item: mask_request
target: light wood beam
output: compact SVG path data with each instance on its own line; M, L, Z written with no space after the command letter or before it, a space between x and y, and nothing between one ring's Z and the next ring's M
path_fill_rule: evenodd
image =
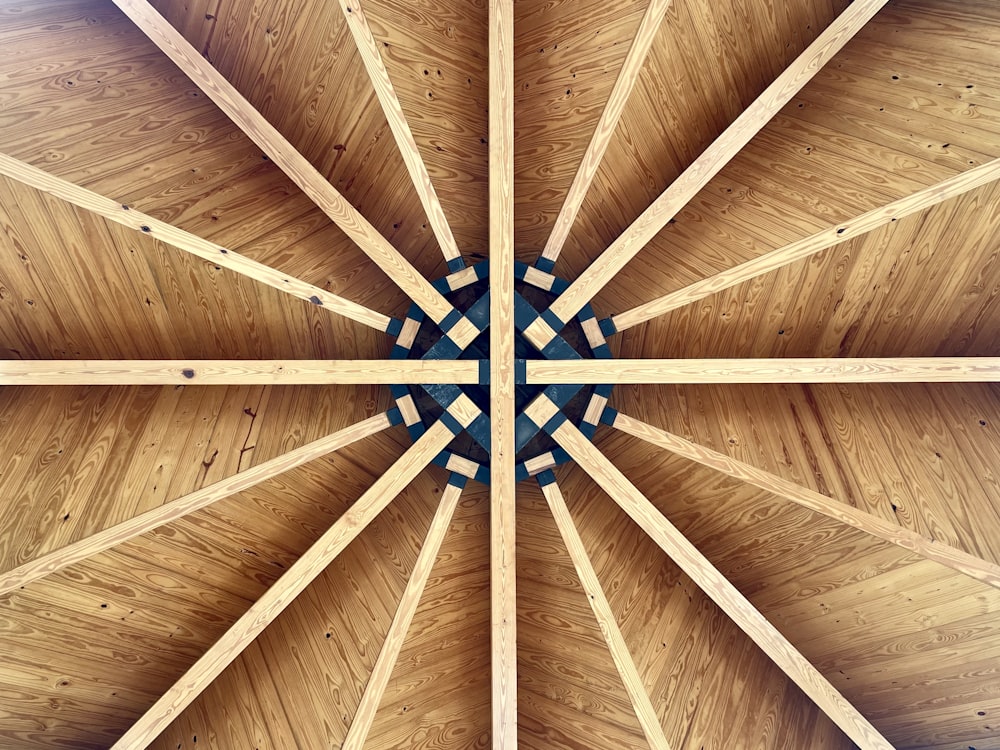
M599 625L630 699L637 718L651 750L669 750L669 745L646 688L643 683L590 559L560 490L557 484L553 481L546 484L541 483L543 493L569 552L585 593Z
M996 159L900 199L767 253L624 312L612 316L611 320L619 332L721 291L806 258L840 243L860 236L905 217L928 209L940 203L1000 179L1000 159Z
M362 0L340 0L341 7L360 54L419 198L446 261L462 258L460 252L426 168L382 59L380 46L373 35L362 6Z
M875 14L888 0L855 0L653 203L591 264L549 308L560 321L568 321L574 316L759 132L770 120ZM543 331L526 329L525 334L534 345L541 348L550 343Z
M527 380L529 384L613 383L617 384L718 383L736 384L747 383L853 383L906 382L991 382L1000 380L1000 357L942 357L900 358L781 358L759 359L640 359L596 360L527 360Z
M240 385L272 384L279 385L304 384L432 384L437 383L474 384L479 382L479 360L0 360L0 385L50 386L55 385Z
M442 322L455 308L335 189L333 185L206 60L145 0L113 0L116 4L162 52L168 56L240 129L258 145L269 157L348 237L435 322ZM478 335L476 327L465 318L461 318L448 334L462 349Z
M489 185L490 219L489 239L491 371L491 679L492 744L493 750L517 750L516 574L515 563L515 400L513 190L514 88L513 0L489 0Z
M430 462L453 439L453 432L439 420L431 426L370 488L263 594L149 710L145 712L113 746L114 750L131 750L147 746L294 600L381 512Z
M996 588L1000 588L1000 566L943 543L928 539L915 532L758 468L732 458L620 413L616 413L612 426L616 429L792 502L803 507L946 566Z
M553 227L542 253L542 257L555 262L558 258L614 133L619 120L645 61L652 43L672 0L650 0L614 86Z
M572 423L564 422L551 433L556 440L573 458L661 548L817 705L832 720L863 750L893 750L892 746L780 632L705 558L611 462Z
M421 598L444 538L448 530L462 491L460 486L449 483L442 496L440 504L432 521L384 642L366 686L359 705L342 746L342 750L362 750Z
M350 319L381 331L386 331L391 320L388 316L298 279L147 215L135 209L88 190L5 154L0 154L0 174L27 185L119 224L143 233L178 249L319 306Z
M208 486L171 501L123 522L34 559L0 575L0 596L71 565L209 506L218 501L250 488L279 475L388 428L392 423L387 413L381 413Z

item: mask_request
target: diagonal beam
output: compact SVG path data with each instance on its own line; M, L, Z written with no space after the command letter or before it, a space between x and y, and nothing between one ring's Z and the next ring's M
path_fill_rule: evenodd
M527 383L532 384L570 384L586 382L626 384L709 383L741 384L751 383L991 382L1000 380L1000 357L941 357L907 358L886 358L670 359L569 360L561 361L527 360Z
M1000 589L1000 566L943 543L928 539L915 532L758 468L732 458L615 411L611 426L621 431L806 508L941 564Z
M669 745L646 688L643 683L588 554L552 472L547 471L538 476L538 481L570 555L583 587L634 709L637 718L651 750L669 750Z
M513 0L489 0L489 153L490 251L489 256L491 353L490 375L491 415L491 664L492 746L494 750L515 750L517 746L517 697L515 547L515 429L514 262L513 226L514 58Z
M916 192L908 196L825 229L729 269L720 272L656 299L611 317L615 331L619 332L724 290L806 258L847 240L860 236L905 217L928 209L940 203L1000 179L1000 158Z
M591 184L595 176L647 56L653 41L672 0L650 0L608 100L600 118L541 255L549 268L557 260Z
M391 318L352 301L300 280L138 211L130 207L88 190L5 154L0 154L0 173L10 178L124 226L141 232L183 251L314 304L319 305L337 314L381 331L389 330Z
M259 146L269 157L349 238L430 317L448 331L450 337L463 349L478 335L478 330L460 315L446 299L337 191L333 185L206 60L145 0L113 0L116 4L162 52L168 56L239 128Z
M261 596L151 708L147 710L113 746L114 750L128 750L149 745L173 719L197 698L200 694L287 607L389 504L432 460L451 440L455 434L442 419L432 425L312 546Z
M177 520L219 501L379 432L400 421L397 411L379 414L213 484L200 489L111 527L34 559L0 575L0 596L36 580L149 532L158 527Z
M770 120L875 14L888 0L855 0L634 222L591 264L549 308L550 317L564 324L575 315L766 125ZM548 343L549 333L539 324L535 329L525 333L539 349Z
M792 680L863 750L893 750L892 746L780 632L741 594L737 588L704 557L614 465L572 424L564 420L556 426L550 423L546 427L555 439L574 459L662 549L775 663Z
M444 538L448 530L465 483L464 479L453 476L446 487L399 604L345 739L341 746L341 750L362 750L416 611Z
M333 385L362 384L432 384L436 383L475 384L479 382L479 362L475 360L392 360L0 360L0 385L241 385L271 384L278 385L307 384Z
M380 46L373 35L362 6L362 0L339 0L345 19L370 78L429 222L450 269L454 271L462 267L461 255L411 131L381 56ZM452 261L457 261L456 268L452 268Z

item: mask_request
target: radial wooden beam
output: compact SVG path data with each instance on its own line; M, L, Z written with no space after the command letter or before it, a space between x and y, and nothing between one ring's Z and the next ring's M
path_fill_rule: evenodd
M391 321L390 317L298 279L147 215L128 206L88 190L5 154L0 154L0 173L10 178L124 226L139 231L178 249L319 306L350 319L381 331L386 331Z
M453 306L335 189L333 185L206 60L145 0L114 0L115 4L249 137L253 140L348 237L435 322L440 323L455 312ZM478 329L468 320L460 316L448 335L463 349L478 335Z
M362 750L373 722L381 700L403 645L444 538L448 530L462 491L462 485L449 482L442 496L440 504L433 519L379 654L344 742L341 746L342 750Z
M206 652L114 745L115 750L132 750L149 745L172 720L182 711L333 561L430 462L455 436L443 421L437 421L332 525L278 580Z
M730 618L863 750L893 750L892 746L780 632L723 576L592 443L588 438L569 422L564 421L550 432L556 440L573 458Z
M943 543L928 539L915 532L758 468L732 458L620 413L615 413L612 426L621 431L806 508L953 569L995 587L1000 589L1000 566Z
M475 384L479 382L479 362L475 360L0 360L0 385L166 385L189 384L197 385L304 384L431 384L438 383Z
M489 0L489 126L490 274L491 386L491 623L492 745L495 750L515 750L517 746L517 699L515 552L515 393L513 195L514 83L513 0Z
M652 43L672 0L650 0L614 86L570 187L541 256L554 263L558 258L601 162L644 63Z
M387 413L382 413L208 486L171 501L121 523L34 559L0 575L0 596L19 587L149 532L161 526L205 508L218 501L255 486L272 478L388 428L393 422Z
M362 6L362 0L339 0L345 19L353 37L417 193L446 261L461 260L460 252L407 121L381 56L381 48L373 35Z
M912 214L926 210L940 203L1000 179L1000 158L952 177L900 199L767 253L624 312L611 316L616 331L621 331L739 284L806 258L835 245L862 235Z
M834 55L868 22L888 0L855 0L627 229L591 264L549 308L552 315L563 323L570 320L707 184ZM540 350L552 339L541 325L527 328L525 335Z
M527 382L531 384L614 383L618 384L717 383L812 383L991 382L1000 380L1000 357L943 357L901 358L783 358L761 359L630 359L608 360L527 360Z
M630 699L637 718L651 750L669 750L669 745L646 688L643 683L585 547L559 488L550 472L546 472L538 478L543 493L571 557L580 580Z

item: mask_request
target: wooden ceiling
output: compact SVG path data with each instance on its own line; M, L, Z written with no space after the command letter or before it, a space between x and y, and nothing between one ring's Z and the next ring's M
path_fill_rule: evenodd
M0 743L2 748L109 748L209 650L409 448L410 438L385 415L394 400L380 385L0 385ZM993 383L807 383L617 385L612 407L701 449L696 461L604 425L594 443L820 674L897 749L1000 749L1000 495L1000 385ZM674 292L687 300L608 339L616 355L629 358L1000 357L1000 187L991 172L972 188L943 192L939 184L1000 158L1000 6L990 0L890 0L743 146L593 299L598 318L614 317ZM400 319L411 301L388 274L110 0L0 0L0 153L274 269L270 282L92 211L4 172L0 176L0 360L385 360L394 339L282 289L283 279ZM476 482L462 491L404 631L394 623L449 484L447 471L426 469L345 548L151 743L161 749L344 746L388 635L399 635L400 652L374 705L365 748L513 748L566 749L649 747L650 727L608 646L614 643L542 490L525 481L508 507ZM620 78L635 76L553 272L574 281L846 10L847 0L657 0L626 3L544 0L491 3L512 13L512 48L490 33L490 2L461 0L362 0L365 15L445 218L466 261L534 262L547 244ZM688 573L630 519L613 487L595 482L583 461L555 474L636 674L669 748L855 748L853 740ZM448 273L434 220L427 215L339 3L308 0L154 0L151 5L427 280ZM708 289L688 287L824 232L831 237L799 255ZM855 234L856 218L926 190L922 207ZM515 632L514 685L497 685L497 635ZM510 92L491 89L490 50L512 63ZM493 579L498 532L514 554L504 586ZM513 142L503 147L489 118L513 110ZM762 473L764 487L704 465L722 462ZM496 723L497 696L516 704L515 727ZM511 371L494 358L494 401ZM789 485L825 504L823 513L790 496ZM344 430L335 455L311 445ZM268 468L291 453L302 458L282 473ZM496 625L497 606L512 614L508 631ZM513 201L499 225L489 207Z

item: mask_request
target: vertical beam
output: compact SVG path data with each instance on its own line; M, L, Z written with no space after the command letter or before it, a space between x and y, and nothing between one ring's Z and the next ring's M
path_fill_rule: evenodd
M551 472L547 471L540 475L538 481L574 564L580 580L630 699L637 718L651 750L669 750L669 745L647 691L642 681L584 545L580 537L561 492Z
M381 700L403 645L444 538L448 530L465 482L453 475L442 496L440 504L432 520L425 539L364 692L361 701L342 746L342 750L362 750L373 722Z
M517 746L516 666L515 529L515 397L513 199L513 139L514 105L513 0L489 0L489 160L490 238L489 261L490 278L491 382L491 652L492 694L492 743L494 750L515 750Z

